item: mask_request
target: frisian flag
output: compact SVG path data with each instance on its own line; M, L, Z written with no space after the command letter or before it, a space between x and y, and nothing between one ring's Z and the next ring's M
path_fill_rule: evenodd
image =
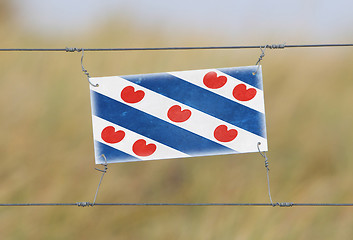
M136 75L90 78L91 83L100 85L98 87L90 86L95 156L96 165L104 163L103 153L109 163L135 161L180 158L254 152L258 152L257 144L261 142L261 151L267 151L267 144L265 120L264 99L261 67L255 66L229 68L198 70Z

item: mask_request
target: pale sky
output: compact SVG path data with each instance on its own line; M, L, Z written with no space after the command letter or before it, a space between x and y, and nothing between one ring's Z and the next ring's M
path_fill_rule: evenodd
M11 0L17 10L16 20L19 25L30 31L52 34L66 34L79 33L83 31L96 29L108 19L115 19L119 16L123 16L136 22L137 26L146 29L156 26L168 35L174 36L183 31L196 33L200 32L213 35L226 36L235 43L241 42L245 39L254 38L254 42L261 42L262 35L280 42L289 42L298 37L313 42L352 42L353 34L353 0L294 0L290 1L284 0L236 0L232 1L226 0L180 0L176 1L158 0L116 0L45 0Z

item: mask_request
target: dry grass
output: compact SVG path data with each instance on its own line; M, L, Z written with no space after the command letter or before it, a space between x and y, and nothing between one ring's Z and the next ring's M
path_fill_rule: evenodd
M88 85L80 69L79 53L0 53L0 106L1 202L65 202L92 201L100 175L94 169L92 133ZM353 163L351 147L353 140L351 105L353 88L352 49L317 49L268 51L263 63L263 70L271 173L272 191L274 201L313 202L353 202L353 194L351 188ZM353 234L350 208L307 208L185 207L106 207L84 208L70 207L12 208L2 207L0 217L0 239L274 239L348 239ZM260 154L244 154L231 156L116 164L110 165L98 197L99 202L268 202L265 171ZM257 60L260 51L208 51L101 53L86 53L85 66L93 76L104 76L203 68L251 65ZM0 25L3 39L2 47L24 47L81 46L85 47L136 46L154 46L167 45L159 31L147 34L118 27L112 31L105 29L76 41L67 42L36 38L20 32L7 32L7 26ZM179 41L177 45L189 45L199 42L213 44L218 41L207 42L189 37Z

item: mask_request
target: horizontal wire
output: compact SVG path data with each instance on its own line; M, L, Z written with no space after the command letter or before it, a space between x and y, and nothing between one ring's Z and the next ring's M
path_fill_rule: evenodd
M0 207L16 207L22 206L20 207L37 206L80 206L78 207L95 206L202 206L245 206L259 206L270 207L268 206L274 207L278 206L279 207L344 207L353 206L353 203L294 203L290 202L276 203L220 203L100 203L80 202L75 203L4 203L0 204Z
M282 44L260 45L238 46L206 46L184 47L148 47L142 48L144 47L128 48L66 48L7 48L0 48L0 51L4 51L9 52L16 51L23 52L21 51L36 52L58 52L62 51L67 52L81 52L82 50L87 51L149 51L172 50L211 50L234 49L249 49L266 48L273 49L296 48L305 48L328 47L352 47L353 43L341 44L333 43L335 44L300 44L290 45Z
M0 204L0 206L77 206L77 203L2 203L4 204Z

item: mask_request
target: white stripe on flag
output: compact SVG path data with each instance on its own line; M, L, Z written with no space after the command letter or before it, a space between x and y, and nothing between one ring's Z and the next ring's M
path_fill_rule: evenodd
M263 91L252 86L240 80L226 74L216 69L207 69L203 70L196 70L186 71L170 72L168 73L181 79L215 93L236 102L260 112L263 113L265 112L264 107L264 98ZM240 101L234 98L233 94L233 90L238 84L243 84L248 88L246 89L252 88L256 89L256 94L254 98L249 101ZM225 85L217 89L211 89L205 86L203 82L204 77L208 72L213 72L217 73L217 77L224 76L228 79Z
M232 149L240 153L253 152L257 152L257 143L260 142L262 151L267 151L267 140L263 138L245 130L228 123L198 110L166 97L150 90L119 77L116 76L112 77L90 78L93 84L99 83L99 87L91 87L91 90L95 91L108 97L125 104L163 120L201 136L222 145ZM239 132L237 136L233 141L227 142L221 142L215 139L214 134L214 130L221 125L226 125L230 129L235 129ZM122 99L120 94L123 89L129 86L133 86L136 91L141 90L145 92L143 100L136 103L127 103ZM169 119L167 115L168 110L175 105L179 105L182 110L186 109L191 111L191 116L186 122L174 122Z
M100 118L96 116L92 116L92 120L94 128L93 129L94 140L102 143L121 151L139 159L140 160L153 160L171 158L179 158L190 157L190 156L167 146L158 142L136 133L125 128ZM120 142L112 144L107 142L102 139L102 130L109 126L113 126L116 132L117 131L121 130L125 132L125 136ZM146 141L146 144L155 144L156 148L155 152L151 155L146 157L136 155L133 150L132 147L136 141L142 139Z

